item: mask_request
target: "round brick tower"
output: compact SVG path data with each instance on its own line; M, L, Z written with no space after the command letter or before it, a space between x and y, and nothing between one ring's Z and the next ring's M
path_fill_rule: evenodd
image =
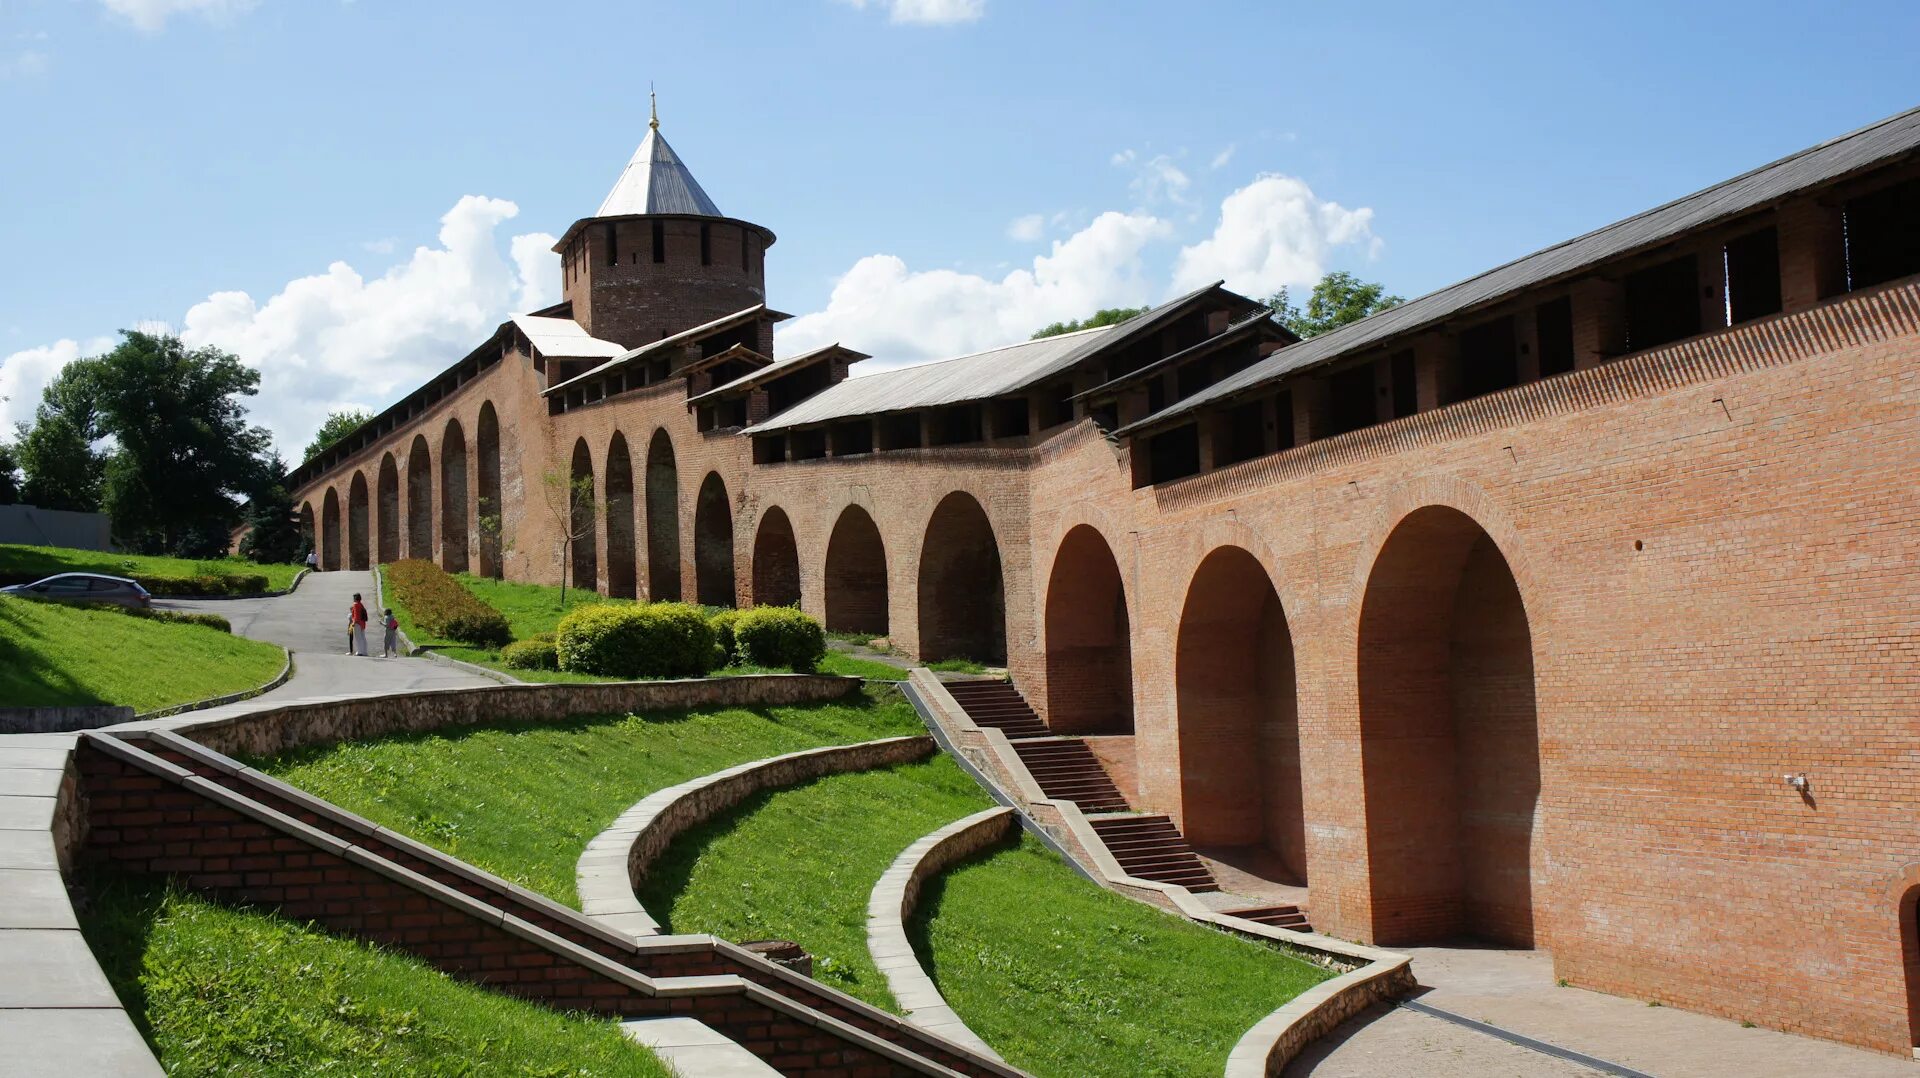
M768 228L723 215L660 133L656 111L644 139L596 214L573 224L553 249L562 255L564 291L573 318L592 336L633 348L765 301L764 256L776 238ZM760 342L762 354L771 354L771 340Z

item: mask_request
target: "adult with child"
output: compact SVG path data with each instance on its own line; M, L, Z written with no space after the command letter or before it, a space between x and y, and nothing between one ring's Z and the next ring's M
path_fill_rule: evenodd
M349 653L363 657L368 655L366 636L366 629L369 618L360 594L355 592L350 610L351 644Z

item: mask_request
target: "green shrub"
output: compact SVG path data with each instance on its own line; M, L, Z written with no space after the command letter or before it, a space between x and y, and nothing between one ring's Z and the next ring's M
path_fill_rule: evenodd
M717 666L728 666L738 661L734 627L742 612L734 609L726 609L709 616L709 623L713 630L718 657Z
M386 567L386 580L393 590L393 600L409 612L415 625L429 634L484 648L501 648L511 640L510 626L504 615L478 598L437 565L421 559L408 559L392 563Z
M655 603L642 605L595 604L575 610L561 619L557 634L558 661L561 670L613 677L700 677L712 671L715 655L714 632L705 615L697 608L681 603Z
M126 614L145 619L171 623L191 624L205 627L228 633L232 633L231 624L227 619L217 614L159 610L140 607L115 607Z
M754 666L787 667L799 672L812 672L826 653L826 636L823 628L817 620L794 607L758 607L740 613L732 624L738 661Z
M514 669L559 670L557 646L554 640L534 638L509 644L500 652L501 664Z
M131 577L153 595L165 597L214 597L226 595L248 595L265 593L270 585L265 574L200 574L192 577L141 574L136 574Z

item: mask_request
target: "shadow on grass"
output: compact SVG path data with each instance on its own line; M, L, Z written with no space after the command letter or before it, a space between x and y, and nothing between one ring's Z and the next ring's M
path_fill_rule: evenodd
M908 938L921 967L938 988L940 977L930 938L931 924L939 915L947 893L947 884L953 874L965 868L983 864L1002 854L1019 849L1024 833L1024 828L1016 827L1007 836L951 864L922 882L915 907L905 926Z
M676 837L656 860L635 890L642 905L660 924L663 934L678 931L672 924L673 903L685 892L700 861L714 844L732 835L751 817L769 804L776 795L805 790L829 776L820 776L803 782L759 791L723 813L691 828Z
M147 949L167 897L170 884L161 876L131 875L104 868L91 868L76 875L71 890L83 936L132 1021L151 1047L155 1042L148 1011L148 1000L141 979Z
M74 679L48 651L61 641L30 623L28 605L31 600L0 597L0 685L7 686L8 703L23 706L75 706L111 703L103 696ZM61 614L69 612L61 607Z

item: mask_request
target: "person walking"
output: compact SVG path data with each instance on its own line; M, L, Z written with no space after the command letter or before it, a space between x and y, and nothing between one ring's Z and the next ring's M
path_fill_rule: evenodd
M306 556L305 562L305 566L309 571L317 570L318 564L318 560L317 551L310 549Z
M363 657L368 655L366 637L366 628L368 621L368 613L362 602L362 596L355 592L350 612L352 646L350 653Z
M383 617L384 636L383 645L383 657L394 657L399 653L398 640L398 632L399 624L391 608L386 608Z

